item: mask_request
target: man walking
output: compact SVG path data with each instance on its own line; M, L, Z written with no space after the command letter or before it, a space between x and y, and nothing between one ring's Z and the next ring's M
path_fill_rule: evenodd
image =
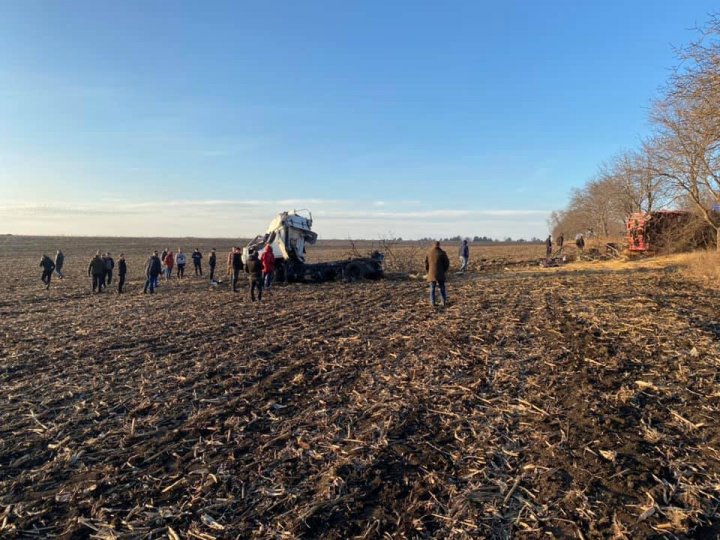
M459 249L459 257L461 265L459 271L460 273L464 273L466 271L469 258L469 250L468 239L464 239Z
M202 253L196 247L191 256L193 261L194 266L195 276L202 276L202 265L201 267Z
M63 279L63 275L62 270L64 263L64 255L59 248L56 253L55 260L54 264L56 265L54 270L60 279Z
M106 266L101 254L100 250L98 250L88 266L88 276L92 276L92 288L93 292L101 293L104 283L105 278Z
M445 285L446 274L449 269L449 259L445 251L441 249L440 242L436 241L434 245L427 254L425 260L425 267L427 274L427 280L430 284L430 298L432 306L436 306L436 288L439 288L443 303L443 306L447 306L448 303Z
M39 266L43 268L41 280L45 285L46 290L50 288L51 277L56 265L54 263L46 254L43 254L41 261Z
M265 248L260 258L262 266L262 275L263 285L266 290L270 288L273 277L275 263L275 259L272 247L269 243Z
M210 274L209 278L211 283L213 282L214 278L214 274L217 261L216 251L215 248L213 248L209 257L208 261L210 270Z
M232 253L231 263L232 267L232 288L233 292L237 292L237 283L239 279L239 275L243 267L242 261L242 257L241 253L240 248L234 246Z
M115 266L115 263L112 257L110 252L107 252L104 259L105 263L106 273L106 279L105 283L109 286L112 282L113 270Z
M147 293L149 288L150 294L154 294L155 284L161 271L162 264L156 250L147 260L145 268L146 280L143 293Z
M263 283L263 267L255 249L251 249L249 253L248 259L245 265L245 271L249 276L251 301L255 302L256 298L255 293L257 289L257 300L262 301Z
M552 253L552 236L549 234L545 242L546 250L546 257L551 257Z
M127 271L127 267L123 252L119 255L118 266L118 294L123 294L123 287L125 282L125 278Z

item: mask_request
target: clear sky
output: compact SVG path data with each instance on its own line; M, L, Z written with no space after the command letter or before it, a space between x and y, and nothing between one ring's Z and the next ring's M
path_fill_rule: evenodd
M675 62L673 48L692 40L718 4L701 0L609 1L389 1L385 0L301 1L78 1L0 0L0 233L207 236L247 237L263 231L277 211L308 207L322 238L376 238L390 233L407 238L456 234L523 237L546 235L548 212L565 204L569 188L581 185L603 160L647 134L647 108Z

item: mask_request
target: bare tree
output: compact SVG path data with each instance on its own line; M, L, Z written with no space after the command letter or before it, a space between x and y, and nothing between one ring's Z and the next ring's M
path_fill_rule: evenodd
M606 166L607 176L615 180L618 191L618 205L626 217L631 214L637 212L649 213L655 210L666 208L673 204L676 198L676 193L671 183L662 175L658 174L651 160L654 140L644 141L639 151L626 151L618 155Z
M720 202L720 17L712 18L701 34L700 39L679 51L680 64L671 77L663 98L655 103L650 117L655 129L653 136L642 143L638 150L623 152L600 167L598 174L582 188L573 190L567 208L552 214L549 223L554 231L589 228L604 236L614 233L618 224L633 212L649 212L682 204L688 205L715 233L720 251L720 214L716 210Z
M714 215L713 207L720 199L720 154L720 139L717 131L713 126L717 120L693 108L697 103L692 100L679 100L676 95L657 103L652 117L661 134L658 138L651 157L654 169L654 173L666 179L691 202L695 211L716 231L716 235L720 238L720 225Z
M556 235L562 232L583 232L591 229L598 235L605 238L619 233L623 228L624 216L621 204L622 186L616 178L599 174L596 178L587 183L583 188L572 190L570 201L566 209L552 214L550 224L552 231Z
M680 52L681 67L677 69L670 81L665 98L656 102L651 118L658 130L659 135L650 155L655 173L665 178L690 201L694 209L716 233L718 250L720 250L720 224L713 209L720 200L720 21L714 17L699 39Z

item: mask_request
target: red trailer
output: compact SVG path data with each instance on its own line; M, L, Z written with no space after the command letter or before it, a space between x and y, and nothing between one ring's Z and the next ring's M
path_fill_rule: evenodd
M663 249L686 249L709 245L712 240L712 235L708 233L708 226L702 222L694 213L686 211L671 211L667 210L647 213L632 213L626 223L627 234L626 238L631 252L654 252Z

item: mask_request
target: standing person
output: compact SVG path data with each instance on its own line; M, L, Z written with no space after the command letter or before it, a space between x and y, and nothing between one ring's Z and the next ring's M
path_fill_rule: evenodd
M239 279L239 274L243 267L241 250L237 247L233 247L231 262L232 268L232 280L231 280L233 292L237 292L237 283Z
M469 258L469 250L468 239L464 239L459 249L459 257L461 265L459 271L460 273L464 273L466 271Z
M112 281L113 271L115 264L110 252L107 252L105 256L106 278L106 285L110 285Z
M560 251L562 251L564 243L564 233L561 233L557 239L557 244Z
M45 284L46 290L50 287L51 278L52 274L56 267L55 263L45 254L43 254L39 266L43 268L41 277L41 281Z
M255 249L251 249L249 252L248 258L244 268L249 277L250 287L250 293L251 301L255 302L256 299L255 292L257 288L257 300L262 301L263 283L263 265L259 259Z
M102 254L101 257L103 264L103 269L101 286L103 290L106 286L107 271L106 262L106 254Z
M275 258L271 244L267 244L262 254L260 259L262 266L262 279L264 288L269 289L272 282L275 264Z
M234 246L229 252L227 258L227 275L231 282L232 281L233 271L233 259L235 252L236 248Z
M62 270L64 263L64 255L59 248L56 253L54 265L56 266L54 270L60 279L63 279L64 275L63 276Z
M165 277L166 280L170 280L175 261L174 255L172 251L167 251L164 261Z
M549 234L545 242L546 250L546 257L551 257L552 253L552 238L550 234Z
M184 272L186 261L186 256L179 247L177 254L175 258L175 261L177 265L177 276L179 280L184 276Z
M215 248L213 248L209 257L208 261L210 270L210 274L209 278L211 283L213 282L214 278L214 274L217 261L216 251Z
M101 293L104 284L106 268L105 263L101 255L100 249L98 250L88 266L88 276L92 276L92 288L93 292Z
M575 241L577 249L582 253L584 249L585 243L582 233L578 233L575 238Z
M449 269L449 259L445 251L441 249L440 242L436 241L434 245L427 254L425 260L425 267L427 274L427 280L430 284L430 298L432 306L436 306L436 287L439 288L443 303L443 306L447 306L448 302L445 285L446 274Z
M149 288L150 295L154 293L155 285L162 268L162 265L156 249L148 259L145 266L146 281L144 287L143 294L147 293Z
M119 254L118 267L118 294L123 294L123 287L125 282L125 278L127 271L127 265L123 253Z
M162 252L160 256L161 264L161 274L164 275L166 274L166 257L169 251L169 248L165 248Z
M202 276L202 268L201 264L202 258L202 254L197 247L193 252L191 257L193 261L194 266L195 276Z

